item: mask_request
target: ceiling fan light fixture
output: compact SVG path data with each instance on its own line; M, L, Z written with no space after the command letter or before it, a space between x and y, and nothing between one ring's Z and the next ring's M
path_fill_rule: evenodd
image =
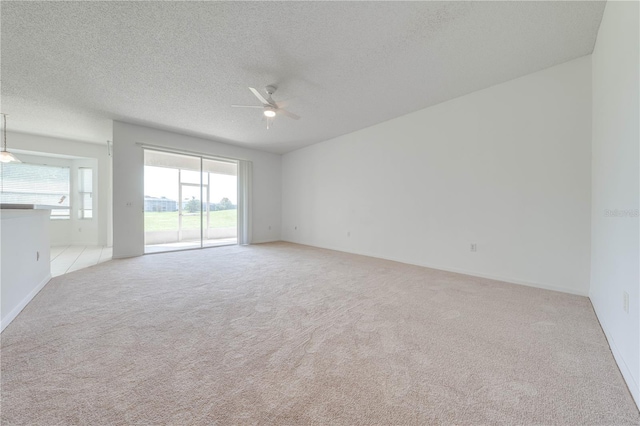
M271 118L272 118L276 116L276 113L274 109L272 108L265 107L264 112L263 112L266 117Z

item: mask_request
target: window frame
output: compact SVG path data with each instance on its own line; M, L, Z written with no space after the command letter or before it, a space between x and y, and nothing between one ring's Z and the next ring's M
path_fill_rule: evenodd
M77 214L78 220L93 220L94 218L93 212L95 211L94 204L94 196L93 198L94 190L94 179L95 173L93 167L81 166L77 168L78 172L77 181L78 191L77 189L78 197L78 205ZM86 188L84 186L84 177L83 172L88 170L91 174L91 186L90 191L86 191ZM84 196L88 194L91 200L91 208L86 210L85 206L85 200ZM91 216L86 218L86 211L90 211Z

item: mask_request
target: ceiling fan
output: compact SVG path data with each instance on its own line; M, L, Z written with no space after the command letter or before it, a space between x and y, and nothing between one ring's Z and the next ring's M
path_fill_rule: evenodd
M296 120L300 119L301 117L280 107L272 98L273 93L277 90L277 86L273 85L269 85L264 88L267 95L266 99L258 90L250 86L249 89L258 99L262 104L261 106L253 105L232 105L232 107L239 108L259 108L263 109L263 113L267 121L267 129L271 128L271 120L277 115L281 114Z

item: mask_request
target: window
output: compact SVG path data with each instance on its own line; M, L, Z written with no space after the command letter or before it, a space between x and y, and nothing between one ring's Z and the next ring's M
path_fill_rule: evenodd
M93 205L93 172L92 168L80 167L79 170L78 182L79 194L79 219L90 219L94 216L92 215Z
M36 204L57 206L63 208L52 209L51 219L70 219L70 167L62 167L23 163L2 163L2 187L0 193L0 199L2 203L26 204Z

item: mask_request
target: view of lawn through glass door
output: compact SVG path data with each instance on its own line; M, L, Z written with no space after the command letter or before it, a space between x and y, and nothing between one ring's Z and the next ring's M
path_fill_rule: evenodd
M237 184L237 162L231 160L215 159L144 149L144 209L145 253L234 244L237 244Z

